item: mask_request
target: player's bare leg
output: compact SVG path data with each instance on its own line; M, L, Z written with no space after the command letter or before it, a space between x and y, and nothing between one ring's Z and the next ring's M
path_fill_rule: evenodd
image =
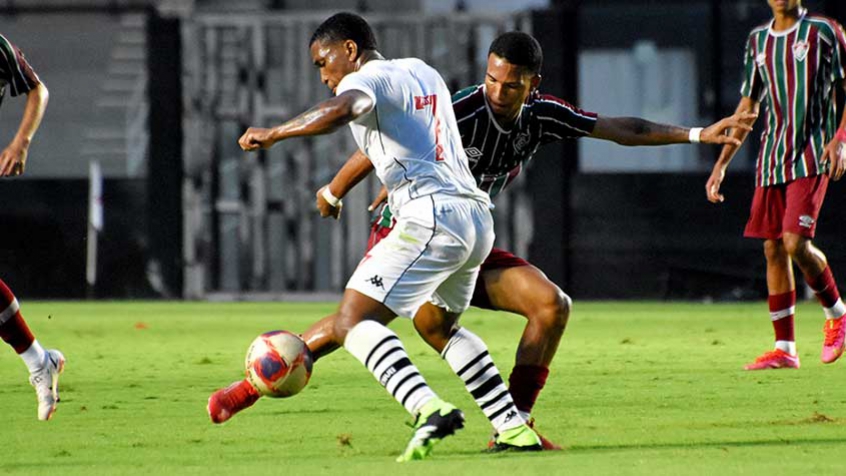
M306 343L315 361L333 352L339 348L338 339L335 335L335 324L338 314L336 313L325 317L311 325L301 336Z
M420 334L434 349L438 351L464 383L466 388L489 420L497 433L495 441L490 450L495 451L536 451L542 449L540 438L528 425L526 421L519 413L483 341L477 336L465 328L458 327L457 322L460 314L450 312L431 303L427 303L418 312L414 319L416 328Z
M807 283L815 293L823 309L826 319L824 327L824 341L821 356L821 360L825 363L831 363L835 361L843 354L846 337L846 318L846 307L842 301L835 281L824 254L819 249L815 247L810 239L800 235L786 232L783 239L785 249L803 272Z
M798 368L800 364L796 351L794 331L794 315L796 298L795 285L791 259L781 240L767 239L764 243L764 250L767 266L768 299L771 319L775 334L775 346L773 350L766 352L744 367L747 370L760 370L782 368Z
M527 323L518 346L514 366L509 379L509 388L517 407L524 417L533 424L530 414L538 397L544 386L549 372L549 367L557 350L568 321L572 304L571 299L541 271L533 266L514 267L488 270L481 272L479 285L484 284L489 301L494 309L516 313L527 318ZM551 450L561 449L560 446L542 437L544 449Z

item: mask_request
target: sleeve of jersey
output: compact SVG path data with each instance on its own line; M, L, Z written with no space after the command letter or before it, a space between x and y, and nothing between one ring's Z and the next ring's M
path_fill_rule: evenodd
M0 37L0 60L4 65L3 69L6 73L4 78L10 86L10 92L12 96L16 96L27 93L39 84L40 80L29 64L21 51L11 43Z
M584 111L555 96L547 95L540 95L535 102L535 116L540 124L541 140L543 144L569 138L578 138L590 135L593 131L596 123L597 117L596 113Z
M837 80L842 80L846 79L846 33L844 30L843 26L836 22L832 22L835 36L833 62L833 72Z
M747 42L744 57L744 77L740 92L742 97L748 97L760 102L762 98L763 90L763 85L759 73L756 55L755 41L754 36L750 36Z
M361 72L355 72L344 77L338 85L336 89L336 95L339 96L345 92L354 90L362 92L369 96L373 102L374 106L377 104L377 100L378 78Z

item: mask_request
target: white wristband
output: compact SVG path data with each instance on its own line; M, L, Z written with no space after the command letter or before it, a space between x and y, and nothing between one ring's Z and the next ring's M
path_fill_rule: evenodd
M328 185L323 188L322 195L325 200L333 207L337 208L341 202L341 200L333 195L330 190Z
M701 134L704 128L700 127L694 127L689 130L689 142L692 143L700 143Z

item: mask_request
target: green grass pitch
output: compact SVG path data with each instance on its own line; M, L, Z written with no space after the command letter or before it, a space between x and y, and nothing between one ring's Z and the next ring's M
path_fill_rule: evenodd
M354 359L341 350L317 363L309 386L295 398L279 400L264 399L223 426L210 423L204 406L210 392L241 377L244 353L252 339L261 332L280 328L299 332L334 308L334 304L255 303L99 303L23 302L23 313L43 344L62 349L69 361L61 381L62 401L52 422L37 422L34 392L28 384L25 367L8 346L0 348L0 474L225 474L486 475L627 475L832 474L843 471L846 444L846 362L820 364L822 312L813 302L799 305L796 329L803 369L760 372L743 372L740 367L771 346L771 329L765 303L726 305L646 303L577 303L549 379L534 412L542 433L567 447L566 452L490 455L481 452L492 429L446 365L415 336L407 319L392 324L434 390L466 411L467 428L437 446L430 460L402 465L392 462L410 437L409 416ZM470 310L462 322L485 339L504 377L510 371L523 320L517 316Z

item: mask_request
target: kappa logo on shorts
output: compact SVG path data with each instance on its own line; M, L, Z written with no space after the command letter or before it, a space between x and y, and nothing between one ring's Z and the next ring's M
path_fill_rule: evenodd
M811 216L805 215L803 215L799 217L799 226L802 227L810 229L814 225L815 221Z
M383 284L383 278L377 275L374 275L374 276L370 278L365 280L375 287L380 288L385 291L385 288Z

